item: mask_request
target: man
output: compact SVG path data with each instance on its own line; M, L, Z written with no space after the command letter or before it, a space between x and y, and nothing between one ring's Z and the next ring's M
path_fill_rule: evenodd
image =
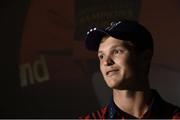
M104 29L94 28L87 32L85 44L87 49L97 52L100 63L100 69L104 79L107 85L112 89L113 93L112 99L109 104L105 106L97 111L80 118L91 119L104 119L108 118L112 119L114 118L119 119L131 119L135 118L142 119L158 118L167 119L173 119L180 118L180 108L167 102L162 99L156 90L152 90L150 87L148 77L152 55L153 55L153 39L149 31L142 25L135 21L123 20L115 23L111 23L111 25ZM106 94L105 92L101 94Z

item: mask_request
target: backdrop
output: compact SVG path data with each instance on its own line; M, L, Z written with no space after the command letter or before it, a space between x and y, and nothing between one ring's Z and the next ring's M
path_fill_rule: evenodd
M24 1L18 0L2 0L1 9L1 39L1 77L0 92L1 96L0 103L0 118L74 118L96 110L103 105L107 104L111 95L111 90L105 84L99 70L97 57L96 53L89 52L84 47L83 41L87 30L94 26L102 27L109 24L113 21L121 19L126 19L137 20L144 24L151 32L154 39L155 49L150 74L150 79L151 87L158 90L164 99L176 105L180 106L180 96L179 92L180 76L180 56L179 52L180 24L180 2L177 0L160 0L156 1L128 0L85 0L28 0Z

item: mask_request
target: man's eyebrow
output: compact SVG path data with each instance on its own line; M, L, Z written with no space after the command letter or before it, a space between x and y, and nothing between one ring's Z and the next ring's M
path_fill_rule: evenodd
M110 51L111 50L118 47L123 48L125 48L123 46L119 45L114 45L110 47ZM104 52L100 50L99 52L98 50L98 54L100 54Z
M98 54L103 53L102 51L98 51Z
M119 47L123 48L123 46L119 45L115 45L111 47L111 49L114 48Z

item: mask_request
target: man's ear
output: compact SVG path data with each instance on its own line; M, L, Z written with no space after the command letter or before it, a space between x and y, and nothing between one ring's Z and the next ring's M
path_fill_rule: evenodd
M141 55L141 59L142 61L141 62L145 63L146 62L150 62L152 58L153 54L153 51L151 50L146 50L144 51L143 51Z
M138 59L139 64L138 62L139 68L143 71L149 71L149 68L151 61L153 53L153 51L151 50L146 50L142 52L139 56L139 61Z

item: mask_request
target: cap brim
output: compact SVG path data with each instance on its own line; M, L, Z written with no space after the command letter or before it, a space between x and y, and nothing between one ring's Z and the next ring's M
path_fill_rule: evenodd
M89 31L86 36L85 45L85 46L88 50L97 51L98 51L99 45L101 41L101 39L105 36L109 36L109 34L103 30L99 29L95 29L94 31L92 28L92 31Z

